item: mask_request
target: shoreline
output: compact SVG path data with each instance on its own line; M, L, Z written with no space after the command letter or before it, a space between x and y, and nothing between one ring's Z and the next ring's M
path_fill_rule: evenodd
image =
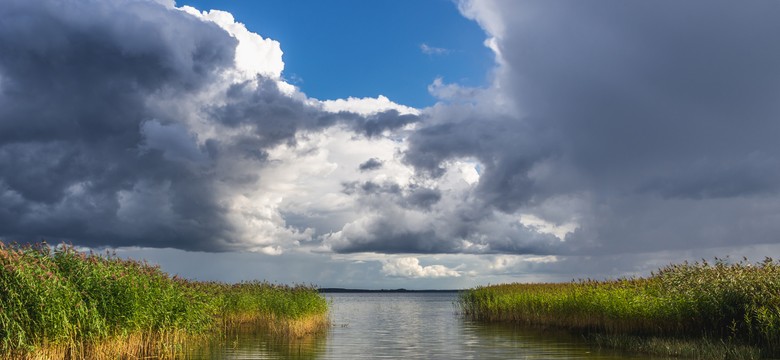
M340 288L318 288L318 293L448 293L455 294L460 293L467 290L457 289L453 290L447 289L424 289L420 290L398 289L362 289Z

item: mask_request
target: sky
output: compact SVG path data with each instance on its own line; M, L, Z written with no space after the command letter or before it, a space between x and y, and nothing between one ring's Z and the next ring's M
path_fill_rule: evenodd
M149 0L7 0L0 9L0 240L68 242L85 249L113 249L121 256L147 259L172 274L200 280L238 281L255 279L329 287L451 289L515 281L549 281L643 275L672 262L725 257L759 260L780 253L780 100L779 2L686 1L515 1L503 0L335 2L295 1L242 2Z
M189 0L176 3L206 10L217 9L229 12L249 29L263 36L280 42L285 63L283 76L308 96L323 100L353 97L375 97L383 95L398 103L419 108L435 105L436 98L427 91L428 85L437 78L469 86L485 86L489 81L489 73L494 57L491 51L483 45L485 34L477 23L462 16L451 0L403 1L384 0L372 1L339 0L335 1L288 1L280 0L258 1Z

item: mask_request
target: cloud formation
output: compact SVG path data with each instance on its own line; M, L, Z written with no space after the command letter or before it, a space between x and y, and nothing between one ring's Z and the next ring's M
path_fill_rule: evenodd
M775 98L780 91L780 46L771 35L780 33L776 2L687 2L619 3L460 1L460 12L482 25L497 59L488 86L471 88L433 78L429 90L440 102L423 110L397 104L385 97L324 100L310 98L284 80L281 44L247 30L228 13L175 7L171 1L129 0L64 2L9 0L0 10L0 238L14 240L67 240L86 245L163 247L209 251L250 250L275 255L301 248L342 257L363 254L416 254L376 263L376 270L395 277L457 277L458 264L420 266L417 256L486 254L496 260L485 265L496 274L566 266L598 254L661 253L685 249L750 246L775 243L780 227L780 141L780 109Z
M780 111L772 97L780 91L780 47L768 35L780 31L774 16L780 8L777 3L763 2L742 6L727 1L682 3L665 1L648 4L600 2L584 4L576 2L539 3L479 0L460 2L461 12L479 22L491 38L485 43L496 51L497 64L493 86L464 94L455 86L432 85L446 102L430 110L431 118L410 135L405 160L421 173L436 179L447 173L453 160L474 159L481 167L479 182L469 193L482 211L478 219L497 214L517 215L526 214L558 227L568 224L578 229L565 236L565 244L551 248L553 253L625 252L775 242L778 196L780 149L776 137ZM494 240L486 240L485 245L497 251ZM531 242L518 234L514 243ZM514 249L542 253L520 245ZM492 97L496 109L486 107Z
M417 258L413 257L404 257L400 258L387 260L382 267L382 272L388 276L412 278L428 278L451 277L459 277L461 274L457 271L441 265L436 265L422 266Z
M314 229L288 225L278 201L289 194L271 195L257 192L268 187L264 171L280 158L279 149L286 149L297 156L298 144L334 126L358 137L380 138L385 133L416 122L418 116L384 98L380 100L386 107L365 115L345 109L336 113L325 111L323 103L309 98L281 79L283 64L279 43L250 32L226 12L174 8L173 3L142 0L86 1L75 4L52 1L31 2L11 0L0 9L0 203L0 236L8 240L65 240L92 246L143 246L220 251L237 249L275 254L312 238Z
M361 197L366 216L350 223L326 239L337 252L374 251L392 253L492 253L552 255L583 255L662 251L777 242L780 180L780 144L777 140L779 109L774 98L780 91L780 46L767 35L780 32L780 26L773 18L780 6L769 1L740 6L727 1L678 3L670 0L648 4L598 2L586 5L576 2L540 3L477 0L458 3L463 14L477 21L489 34L486 43L497 55L492 85L484 88L467 88L435 79L429 89L441 102L423 111L423 120L408 134L402 161L415 169L414 183L441 193L441 198L423 209L404 206L405 192L380 186L351 193Z

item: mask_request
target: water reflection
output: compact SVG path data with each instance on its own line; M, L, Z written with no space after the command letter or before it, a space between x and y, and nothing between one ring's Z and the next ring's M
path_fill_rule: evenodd
M565 334L542 333L499 324L485 324L468 321L456 315L455 301L456 293L427 293L375 294L337 294L327 295L331 302L331 319L333 326L327 333L289 341L281 341L261 332L244 329L218 342L202 346L197 351L193 350L190 357L197 359L360 359L364 358L419 359L585 359L589 360L650 359L649 357L630 356L610 351L601 351L590 348L579 338Z
M461 320L463 331L463 337L467 342L467 347L471 347L484 356L479 358L497 359L508 354L517 354L523 359L586 359L590 360L623 359L650 359L645 356L634 356L606 349L595 349L591 347L581 338L564 332L540 331L503 324L487 324ZM656 360L661 359L655 356Z

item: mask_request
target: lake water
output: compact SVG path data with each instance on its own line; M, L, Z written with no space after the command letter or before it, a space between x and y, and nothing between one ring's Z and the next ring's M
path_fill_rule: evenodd
M590 360L641 359L652 359L648 357L630 356L611 351L600 350L589 347L576 337L559 335L518 329L512 326L480 324L458 317L454 303L458 295L451 293L342 293L325 295L331 303L331 319L333 326L326 334L289 342L278 342L261 333L242 333L221 344L213 344L192 354L192 358L215 359L459 359L586 359Z

